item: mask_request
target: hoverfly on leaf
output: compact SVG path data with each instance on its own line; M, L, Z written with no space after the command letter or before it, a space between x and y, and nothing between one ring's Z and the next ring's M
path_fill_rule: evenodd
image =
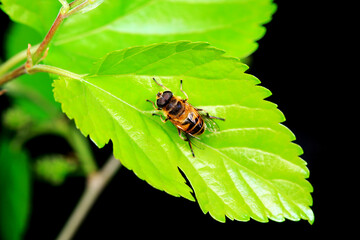
M156 84L167 90L162 92L158 92L156 96L156 106L153 101L147 100L145 101L151 102L155 110L162 111L165 116L165 120L162 115L155 113L152 114L160 117L161 121L165 123L168 120L177 128L179 136L183 140L188 142L193 158L195 155L192 146L190 137L198 138L196 136L203 134L205 130L212 132L218 131L219 127L213 119L225 121L225 119L213 116L210 116L208 112L203 109L195 108L188 102L188 98L187 94L183 91L182 86L182 80L180 80L180 91L184 94L186 98L182 99L181 97L175 96L173 94L168 88L163 85L159 83L153 78Z

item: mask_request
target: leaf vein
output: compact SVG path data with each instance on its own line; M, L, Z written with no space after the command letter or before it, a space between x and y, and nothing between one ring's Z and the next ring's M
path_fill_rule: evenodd
M227 147L217 148L220 150L226 150L231 149L236 150L241 149L254 151L258 152L262 154L270 155L278 159L282 162L288 163L289 164L293 167L297 168L297 169L301 170L301 172L305 174L305 173L301 167L301 166L298 165L284 158L277 154L267 151L257 148L248 147L242 146L238 146L234 147Z

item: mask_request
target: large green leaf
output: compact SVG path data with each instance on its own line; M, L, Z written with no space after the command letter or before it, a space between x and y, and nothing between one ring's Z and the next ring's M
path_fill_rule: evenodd
M282 221L286 218L293 220L306 219L313 223L314 217L310 208L312 201L311 195L312 187L305 179L309 174L306 163L298 156L302 154L302 149L292 142L295 138L291 131L279 123L286 120L275 104L263 100L271 94L267 89L260 87L258 79L245 73L247 66L241 63L238 59L224 56L223 51L210 47L205 43L180 42L166 43L135 47L113 52L107 55L98 62L92 75L75 79L62 77L53 83L55 98L62 104L62 108L69 118L74 119L77 126L85 136L89 135L92 140L100 147L104 146L110 139L113 143L115 156L128 168L133 170L138 177L145 180L153 186L174 195L192 199L191 191L177 168L184 172L194 190L196 199L204 213L208 212L218 221L225 221L225 217L245 221L252 218L265 223L269 218L276 221ZM152 116L153 108L145 99L155 100L155 94L162 90L151 78L156 78L173 91L175 95L183 96L179 90L179 80L183 78L183 86L192 105L206 109L213 115L226 118L226 122L218 122L221 131L214 133L207 132L198 140L194 139L196 158L192 157L188 144L179 138L175 127L169 121L164 125L157 116Z
M30 205L30 170L26 154L15 148L10 143L4 136L0 136L0 190L1 194L0 199L0 238L6 240L13 240L22 239L22 236L26 227Z
M37 30L41 34L45 34L50 28L61 6L60 2L56 0L35 0L37 1L29 0L0 0L0 8L9 15L9 16L13 21L24 24Z
M218 0L214 1L184 0L107 0L97 8L85 14L77 14L67 19L56 34L46 62L53 65L79 73L87 73L93 61L111 51L128 47L168 41L185 40L209 42L213 45L226 50L235 56L243 58L252 53L257 47L256 41L264 35L266 29L261 26L269 21L276 7L271 0L253 0L249 1L239 0ZM2 0L3 5L2 9L14 20L35 28L44 35L49 28L49 22L53 21L60 6L58 1L43 1L21 0ZM25 9L20 11L14 11L17 9Z

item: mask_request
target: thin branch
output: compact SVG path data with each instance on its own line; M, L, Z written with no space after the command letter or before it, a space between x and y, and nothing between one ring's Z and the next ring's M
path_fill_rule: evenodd
M0 76L1 76L6 73L20 63L26 60L27 56L27 49L24 50L18 53L9 59L1 65L0 66ZM35 51L39 46L41 44L38 44L31 47L31 52L35 52Z
M0 78L0 85L2 85L22 75L27 73L25 66L26 65L23 65L15 69L9 73L8 73L4 75Z
M39 46L33 56L33 62L35 66L42 58L49 44L58 28L65 18L65 16L61 10L60 10L58 15L44 39Z
M73 212L62 230L56 240L68 240L72 238L76 231L79 227L85 217L100 194L118 170L120 169L121 165L120 161L116 159L112 156L99 171L88 177L88 183L84 192L81 198Z
M70 7L69 3L65 0L59 0L59 1L62 5L62 6L61 10L62 14L66 14L70 8Z
M91 152L91 148L88 141L86 137L84 137L78 129L74 127L69 127L66 136L65 136L67 140L70 144L71 146L74 150L81 164L81 167L86 175L87 176L91 176L98 171L98 168L95 160Z

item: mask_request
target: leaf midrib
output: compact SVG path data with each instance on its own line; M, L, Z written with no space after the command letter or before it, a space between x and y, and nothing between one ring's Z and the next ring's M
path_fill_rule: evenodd
M103 92L114 98L124 104L132 108L141 113L145 114L145 112L128 103L120 98L116 96L102 88L101 88L94 84L87 81L83 78L80 79L82 80L78 79L74 79L77 80L81 81L83 82L90 85L91 86L97 89L98 89Z

